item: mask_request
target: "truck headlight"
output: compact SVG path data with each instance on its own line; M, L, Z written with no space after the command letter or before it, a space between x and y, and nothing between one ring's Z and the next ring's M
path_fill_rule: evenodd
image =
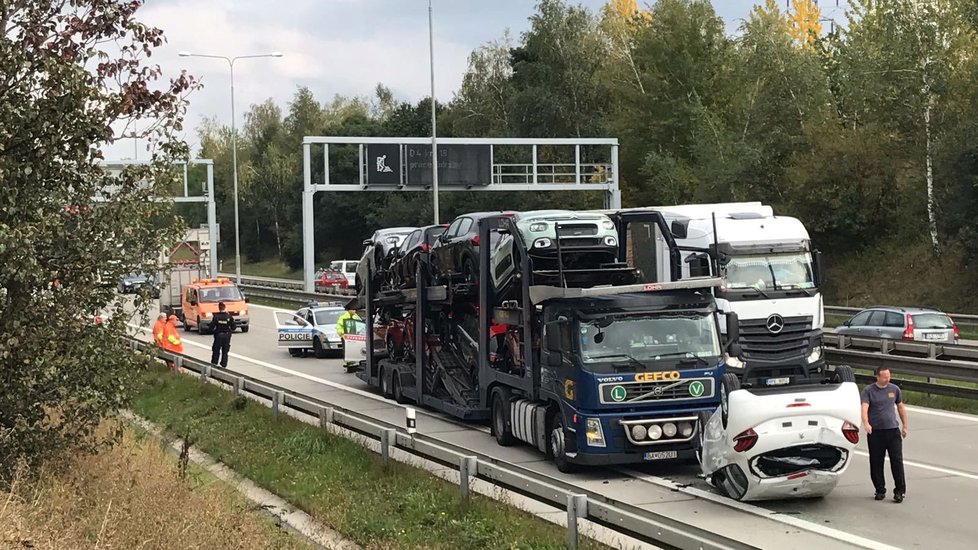
M529 230L532 232L541 232L546 230L547 228L547 224L545 223L534 223L529 226Z
M807 360L808 363L814 363L822 358L823 349L821 345L817 346L813 347L812 351L808 357Z
M206 318L210 316L209 312L201 312L201 316L202 318Z
M744 368L744 362L737 357L727 354L725 357L725 366L733 368Z
M606 445L601 422L599 418L587 418L585 423L586 431L587 445L595 447L605 447Z

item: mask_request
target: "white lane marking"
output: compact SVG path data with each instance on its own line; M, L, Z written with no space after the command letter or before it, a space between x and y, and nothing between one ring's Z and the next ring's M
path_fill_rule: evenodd
M620 473L670 490L684 493L694 497L706 500L744 512L838 540L874 550L899 550L899 548L805 520L789 515L781 514L756 506L735 500L693 487L685 486L657 476L635 473L622 468L614 468Z
M955 476L966 478L974 480L978 480L978 474L974 474L966 472L921 463L917 462L904 460L904 465L923 469L945 474ZM870 456L866 451L855 450L852 453L865 457Z
M905 407L913 412L931 415L974 422L978 422L978 416L949 412L914 406L908 405Z

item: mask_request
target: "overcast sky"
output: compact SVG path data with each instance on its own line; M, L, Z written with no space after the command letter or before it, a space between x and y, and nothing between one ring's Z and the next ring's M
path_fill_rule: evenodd
M282 52L284 57L241 60L235 63L235 108L239 127L249 106L271 98L284 109L298 87L307 85L321 102L336 96L371 96L378 81L391 88L398 100L414 101L429 95L428 0L149 0L139 13L141 21L163 29L168 42L156 51L152 59L170 76L185 68L206 86L192 95L186 123L186 139L196 149L196 127L204 117L215 117L226 125L231 120L228 64L222 60L178 57L180 51L228 56ZM528 18L534 13L535 0L434 0L435 91L439 101L450 101L459 85L470 53L479 45L501 37L507 28L515 41L529 26ZM713 0L717 12L726 21L728 32L734 33L755 2L751 0ZM123 140L105 152L108 159L133 158L133 140ZM842 21L841 8L834 14L837 1L844 7L846 0L819 0L827 13ZM606 0L577 0L596 12ZM138 145L140 157L146 155L142 144Z

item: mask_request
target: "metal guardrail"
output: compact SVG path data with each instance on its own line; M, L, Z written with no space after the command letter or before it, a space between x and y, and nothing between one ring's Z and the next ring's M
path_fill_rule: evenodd
M867 308L832 306L824 306L823 308L825 315L850 316ZM978 326L978 315L971 314L947 313L958 326Z
M335 425L380 442L382 456L388 459L391 447L459 470L462 495L468 494L468 475L514 491L556 508L566 510L568 515L568 547L576 547L577 519L586 519L648 543L686 549L752 549L756 546L711 532L696 526L591 492L567 482L431 436L418 433L408 434L397 426L327 402L227 369L214 368L206 362L184 355L155 350L158 358L174 362L178 366L196 373L203 382L212 379L225 385L237 395L248 394L270 401L274 416L284 407L319 419L320 428ZM153 346L131 337L128 344L134 351Z

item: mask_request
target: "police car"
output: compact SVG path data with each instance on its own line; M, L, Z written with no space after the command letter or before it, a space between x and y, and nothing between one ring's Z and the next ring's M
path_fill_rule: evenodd
M832 491L847 468L858 440L861 414L859 390L853 381L835 384L814 385L801 390L796 387L733 390L726 397L726 416L723 405L704 421L704 427L700 432L700 463L702 471L717 488L736 500L757 500L822 497Z
M326 358L331 351L341 355L343 348L343 342L336 329L337 320L345 311L341 305L337 304L320 305L311 301L307 306L294 312L276 311L274 315L276 327L278 349L287 349L293 357L303 356L310 351L318 358Z

